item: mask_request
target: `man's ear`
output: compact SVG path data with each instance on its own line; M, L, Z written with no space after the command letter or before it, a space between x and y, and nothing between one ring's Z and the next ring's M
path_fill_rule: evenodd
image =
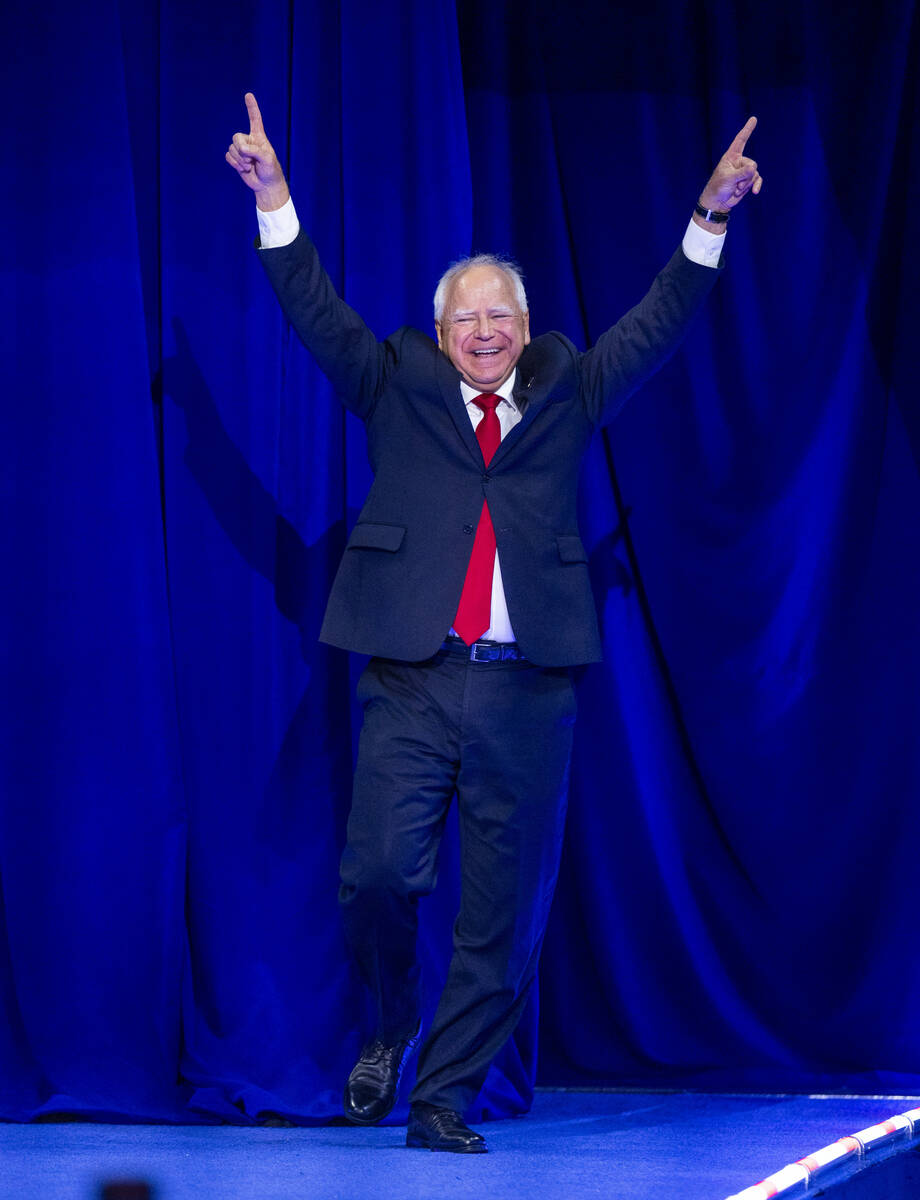
M529 326L529 311L526 311L523 315L524 344L528 345L531 340Z
M436 320L435 325L438 347L443 351L443 329L440 321Z

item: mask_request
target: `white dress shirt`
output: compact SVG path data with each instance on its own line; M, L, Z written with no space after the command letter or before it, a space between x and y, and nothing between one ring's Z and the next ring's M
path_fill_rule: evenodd
M292 200L290 198L283 207L271 212L257 211L261 247L265 249L277 248L290 244L296 237L300 228ZM725 238L725 233L714 234L702 229L691 220L684 235L682 249L687 258L702 266L717 268ZM493 576L490 622L489 628L479 639L506 643L515 641L504 591L499 556L496 552ZM495 393L502 398L496 409L501 429L502 438L521 420L522 414L511 397L516 377L516 369ZM479 392L461 380L461 394L474 429L485 414L473 401Z

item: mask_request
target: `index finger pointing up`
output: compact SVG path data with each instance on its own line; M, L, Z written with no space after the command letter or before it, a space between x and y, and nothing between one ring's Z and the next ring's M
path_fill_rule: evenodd
M261 114L255 97L253 93L247 92L244 97L250 122L250 137L258 135L264 136L264 129Z
M757 118L752 115L735 137L728 150L728 155L735 156L741 156L744 151L746 143L757 123Z

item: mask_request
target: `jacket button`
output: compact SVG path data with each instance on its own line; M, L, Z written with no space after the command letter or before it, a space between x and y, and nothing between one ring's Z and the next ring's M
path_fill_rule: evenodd
M490 481L490 477L487 473L481 476L481 481L484 486Z
M465 524L463 527L464 534L470 535L474 533L474 527L469 524Z

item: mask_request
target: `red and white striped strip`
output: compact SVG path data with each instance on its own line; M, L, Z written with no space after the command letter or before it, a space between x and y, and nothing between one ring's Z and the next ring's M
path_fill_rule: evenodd
M920 1136L920 1108L914 1108L835 1142L785 1167L746 1189L727 1198L727 1200L769 1200L810 1184L815 1176L829 1167L839 1165L849 1158L869 1153L883 1144L889 1144L898 1137L905 1136L909 1140Z
M728 1200L768 1200L803 1183L807 1184L809 1177L809 1171L803 1166L794 1162L771 1175L759 1183L748 1188L737 1194Z

